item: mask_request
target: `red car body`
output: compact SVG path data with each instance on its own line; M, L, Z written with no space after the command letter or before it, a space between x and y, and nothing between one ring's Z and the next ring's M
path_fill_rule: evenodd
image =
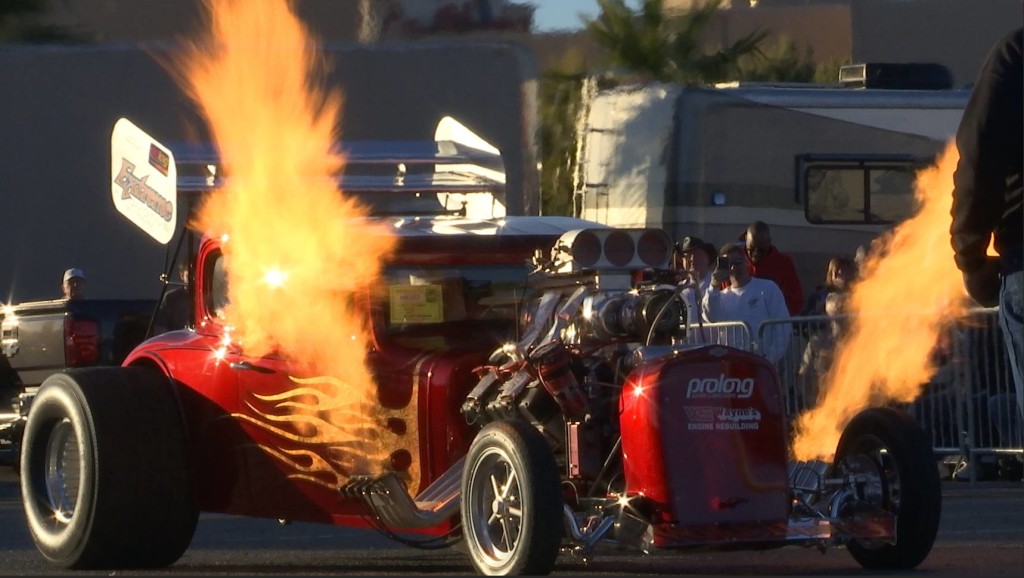
M189 442L188 446L197 504L200 510L302 521L363 525L369 513L364 499L339 497L337 489L344 481L325 471L299 476L301 465L281 458L282 452L311 449L309 444L258 425L261 417L251 403L255 396L279 394L296 388L288 377L297 375L289 359L275 356L252 358L236 347L224 347L226 328L210 302L209 281L213 276L212 268L221 252L218 238L205 237L198 248L195 273L194 328L167 333L148 340L129 355L123 365L154 364L177 384ZM417 423L393 422L393 427L418 435L395 448L394 452L409 452L419 474L407 487L413 496L431 484L466 453L474 433L458 410L479 378L473 373L503 341L514 334L515 319L478 323L448 323L430 327L429 334L435 343L423 348L408 347L387 336L382 313L373 309L369 289L360 301L365 315L372 320L373 341L366 359L377 380L379 403L398 414L414 414ZM421 228L397 229L400 244L389 267L434 267L501 266L526 272L525 261L537 250L547 250L564 231L589 224L572 218L507 218L501 227L473 221L450 221L449 234L422 234ZM442 533L451 529L447 523L424 531ZM493 234L473 232L484 224Z

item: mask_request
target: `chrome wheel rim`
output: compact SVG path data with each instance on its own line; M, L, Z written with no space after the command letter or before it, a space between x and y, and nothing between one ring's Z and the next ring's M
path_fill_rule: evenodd
M520 541L523 516L522 491L519 478L507 453L499 448L490 448L482 453L473 470L470 480L470 505L472 513L471 531L484 561L491 567L499 567L507 563L513 556Z
M66 418L55 424L48 437L45 454L44 480L48 504L53 513L55 521L60 524L69 524L73 516L77 503L82 474L79 442L72 423Z
M898 514L901 497L901 483L897 465L892 455L882 441L872 436L863 440L857 447L852 449L844 461L844 468L850 473L864 475L866 478L858 497L870 504Z
M899 519L901 492L900 478L896 462L892 454L881 440L872 435L863 439L857 446L853 448L844 460L844 470L849 474L863 476L864 481L857 490L857 498L861 501L889 512ZM864 548L877 549L886 545L889 541L870 539L856 539Z

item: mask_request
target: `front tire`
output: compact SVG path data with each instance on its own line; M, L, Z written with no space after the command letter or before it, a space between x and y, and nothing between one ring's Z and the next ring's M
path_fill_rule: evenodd
M166 566L177 560L189 545L199 516L193 502L187 466L185 441L178 403L165 376L143 368L103 367L71 370L48 377L40 388L28 416L20 460L22 500L30 533L43 556L55 566L77 569L151 568Z
M468 452L462 484L461 515L466 546L476 570L482 575L546 575L553 569L561 541L563 508L558 470L552 451L541 434L529 425L515 420L487 424L476 437Z
M857 562L866 569L910 569L919 565L928 555L936 538L941 512L941 486L934 463L933 454L927 435L908 414L889 408L872 408L859 413L845 428L836 451L835 466L840 471L867 472L869 491L865 491L864 500L874 507L888 511L896 516L896 539L893 544L854 539L846 547Z

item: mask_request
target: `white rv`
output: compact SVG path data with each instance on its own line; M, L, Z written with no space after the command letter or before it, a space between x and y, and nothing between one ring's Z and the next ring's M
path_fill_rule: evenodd
M651 84L596 92L587 99L578 132L580 146L574 203L580 217L619 227L661 227L677 240L692 234L719 245L738 239L753 220L769 223L775 245L794 258L806 293L823 281L828 259L837 254L852 255L856 249L910 214L913 207L912 185L915 171L932 162L955 133L970 90L925 90L824 88L811 85L768 85L689 89L673 85Z

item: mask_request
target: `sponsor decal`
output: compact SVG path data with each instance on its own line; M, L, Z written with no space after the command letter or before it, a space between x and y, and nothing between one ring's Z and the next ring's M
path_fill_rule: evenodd
M170 155L165 151L156 145L151 143L149 150L149 164L159 171L162 175L167 176L170 162Z
M725 431L748 430L759 430L762 414L755 407L736 408L713 406L687 406L685 409L689 423L687 429L693 431Z
M126 159L122 159L121 169L114 179L114 184L122 189L121 199L126 199L133 197L145 205L165 221L170 221L173 214L173 205L171 201L163 197L154 189L147 184L149 175L139 178L134 173L135 165Z
M754 389L754 378L743 379L727 377L723 373L717 378L694 378L688 381L686 399L734 398L745 399L751 397Z
M686 406L685 408L689 422L709 422L714 421L716 409L726 409L706 406Z
M719 421L725 421L737 422L746 421L760 421L762 416L758 410L752 407L742 408L726 408L722 407L716 417Z

